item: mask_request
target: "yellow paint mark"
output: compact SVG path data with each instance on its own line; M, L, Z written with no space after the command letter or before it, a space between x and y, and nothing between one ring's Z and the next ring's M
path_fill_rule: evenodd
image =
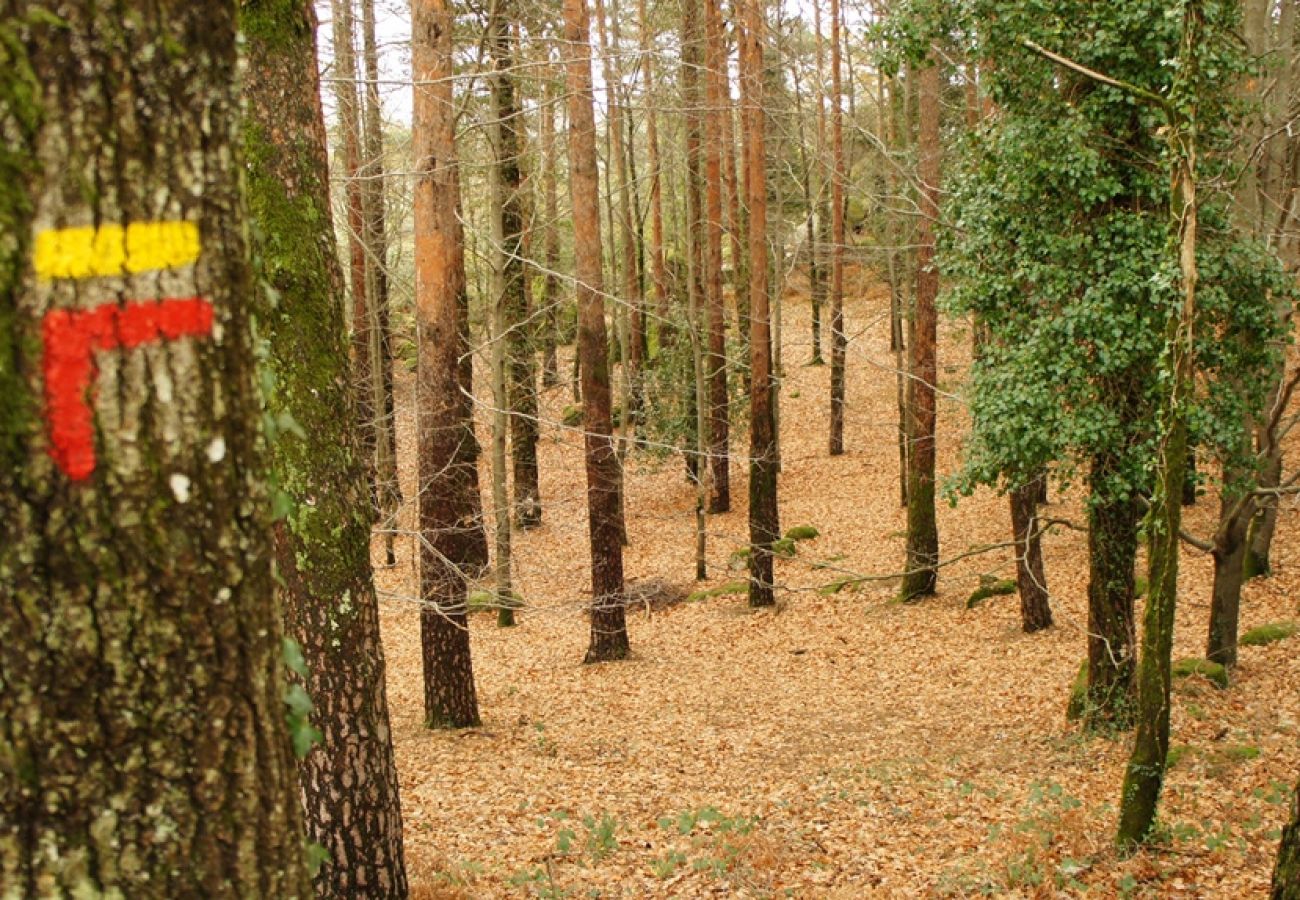
M126 226L114 225L47 230L36 234L33 258L36 273L41 280L86 278L127 274L180 267L195 262L201 253L197 223L183 221L134 222Z

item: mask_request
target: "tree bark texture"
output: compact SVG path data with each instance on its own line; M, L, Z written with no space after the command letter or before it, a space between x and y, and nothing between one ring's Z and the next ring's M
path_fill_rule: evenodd
M625 622L623 566L619 506L619 467L612 436L611 392L603 296L602 249L599 209L599 191L591 67L589 15L585 0L564 0L564 37L570 53L566 62L569 130L570 181L574 226L576 287L579 316L579 353L583 361L581 368L592 580L591 634L586 663L624 659L630 650Z
M1094 485L1089 509L1088 658L1088 699L1085 719L1090 728L1128 728L1132 725L1136 646L1134 611L1134 568L1137 550L1137 533L1140 515L1137 505L1131 498L1111 499L1098 491L1098 484L1105 481L1112 460L1099 458L1093 461L1092 478Z
M419 331L417 401L420 411L418 432L421 619L426 724L430 727L462 727L478 725L479 717L470 652L466 603L466 581L480 570L486 556L477 475L477 449L468 399L466 293L462 229L458 219L459 179L455 149L452 86L452 12L449 0L414 0L412 49L414 79L413 156L417 173L414 197L416 309Z
M125 19L117 7L70 0L57 6L15 0L0 21L0 318L0 586L0 884L11 897L310 897L301 809L286 713L280 616L273 589L271 528L251 323L255 281L245 238L235 2L136 4Z
M775 603L772 543L780 537L777 490L778 464L776 451L768 281L767 200L763 66L764 23L763 4L758 0L747 0L741 60L747 140L745 148L749 207L748 227L750 282L749 292L750 356L752 378L749 505L749 532L750 544L748 601L751 607L771 606Z
M1048 628L1053 624L1041 545L1041 533L1037 514L1038 478L1009 492L1010 506L1016 553L1016 579L1021 605L1022 627L1027 634Z
M920 215L917 227L916 291L908 345L910 369L908 385L908 425L907 553L901 597L907 603L936 592L939 549L935 507L935 470L937 297L940 279L935 264L935 224L939 214L941 76L938 57L933 51L918 75L919 97L919 141Z
M1231 667L1237 663L1239 617L1242 587L1245 579L1245 563L1249 546L1248 533L1255 506L1253 498L1234 497L1225 493L1221 498L1220 522L1211 552L1214 560L1214 568L1206 659Z
M307 0L245 0L241 20L249 63L243 89L249 110L245 130L249 202L265 276L279 294L278 304L264 303L258 312L277 385L268 405L273 415L289 414L302 428L301 436L281 435L270 449L276 484L292 501L292 511L277 525L275 545L287 633L302 647L309 673L304 685L315 706L312 722L323 736L298 764L308 836L330 854L315 876L316 896L395 898L407 896L397 776L391 743L377 605L370 564L370 511L358 446L348 365L343 282L331 219L325 132L316 66L315 10Z
M1298 783L1292 804L1290 821L1284 828L1280 842L1277 860L1273 875L1270 900L1300 900L1300 783Z

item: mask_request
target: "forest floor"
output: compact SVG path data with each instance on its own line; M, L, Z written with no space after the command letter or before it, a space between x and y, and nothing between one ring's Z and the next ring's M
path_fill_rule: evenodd
M810 344L806 294L791 292L785 302L781 527L810 524L822 533L777 567L779 606L751 612L743 594L724 594L655 611L629 610L631 660L584 667L589 586L584 469L578 434L557 425L571 396L568 386L546 392L541 456L544 525L514 538L515 586L529 604L514 629L498 629L491 612L470 617L482 728L434 733L423 728L417 585L409 541L400 542L398 568L378 571L389 689L413 897L805 897L1020 896L1243 897L1264 895L1300 761L1300 636L1264 647L1244 647L1229 690L1192 677L1175 685L1172 766L1161 808L1163 844L1122 862L1111 849L1120 783L1132 736L1090 737L1064 717L1069 689L1086 649L1086 537L1062 528L1044 539L1055 626L1043 634L1023 635L1014 594L965 607L981 575L1015 576L1007 548L966 557L942 569L938 595L913 606L896 603L897 581L873 581L829 595L817 590L849 573L887 575L903 565L905 515L898 502L897 414L885 292L856 275L850 279L846 455L826 455L828 367L806 367ZM693 494L679 458L636 460L627 474L628 578L661 578L692 591L744 579L728 560L746 541L744 441L732 467L733 512L709 519L709 581L694 584ZM1275 576L1247 585L1241 628L1298 617L1300 531L1288 510L1274 547ZM986 490L938 511L943 558L1009 539L1007 498ZM1209 558L1189 550L1181 572L1175 657L1203 656L1211 572ZM939 472L954 473L967 420L959 398L945 396L939 406ZM941 390L955 390L969 361L969 333L946 322L940 342ZM399 383L399 446L406 497L415 495L411 378ZM1208 495L1187 512L1188 528L1204 536L1212 529L1218 500ZM1055 489L1045 515L1084 521L1079 490L1061 496ZM415 525L409 503L401 527Z

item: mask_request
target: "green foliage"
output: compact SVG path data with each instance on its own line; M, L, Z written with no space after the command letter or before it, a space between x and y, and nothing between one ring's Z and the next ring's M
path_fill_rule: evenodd
M1261 646L1286 639L1296 634L1300 627L1300 623L1292 621L1286 621L1266 624L1246 631L1239 639L1239 644L1245 646Z
M1067 720L1074 721L1082 718L1087 714L1088 699L1089 661L1084 658L1078 669L1075 678L1072 683L1069 701L1067 707Z
M1169 182L1161 113L1126 91L1091 81L1042 59L1024 47L1024 37L1156 95L1168 92L1181 19L1177 5L1161 0L1100 4L1076 0L971 0L957 26L970 32L978 58L997 59L985 85L1002 112L969 140L946 187L951 191L939 261L950 286L944 301L952 314L977 316L989 336L972 370L969 393L974 425L961 473L948 486L954 497L982 484L1010 486L1043 469L1067 481L1097 455L1109 455L1116 463L1091 483L1094 498L1120 499L1148 491L1167 316L1179 299L1177 264L1171 246ZM1223 459L1241 448L1247 414L1258 410L1276 355L1278 328L1270 296L1291 291L1274 256L1232 232L1224 194L1203 190L1196 356L1198 390L1187 413L1193 441ZM1202 177L1224 170L1235 100L1226 89L1200 95ZM1229 36L1234 14L1227 4L1212 4L1205 65L1228 87L1243 65Z
M676 870L689 864L694 871L706 873L715 878L721 878L734 868L747 846L747 839L757 823L757 819L743 816L728 816L711 805L695 810L686 810L674 815L662 817L658 820L659 827L681 838L687 839L686 843L669 849L663 857L651 861L651 870L658 879L669 878Z
M1226 689L1229 685L1229 676L1226 668L1219 663L1197 658L1184 658L1174 662L1172 666L1172 674L1174 678L1187 678L1193 676L1202 676L1221 689Z

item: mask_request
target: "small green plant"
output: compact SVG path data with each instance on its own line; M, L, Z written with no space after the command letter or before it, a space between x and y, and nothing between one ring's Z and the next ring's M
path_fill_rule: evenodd
M590 815L584 815L582 822L587 831L586 842L586 848L588 853L594 861L598 861L618 849L619 844L616 834L618 823L614 817L605 812L599 820Z
M662 880L671 876L677 869L686 864L687 856L683 852L676 850L670 850L664 857L654 859L651 863L651 868L656 878Z

